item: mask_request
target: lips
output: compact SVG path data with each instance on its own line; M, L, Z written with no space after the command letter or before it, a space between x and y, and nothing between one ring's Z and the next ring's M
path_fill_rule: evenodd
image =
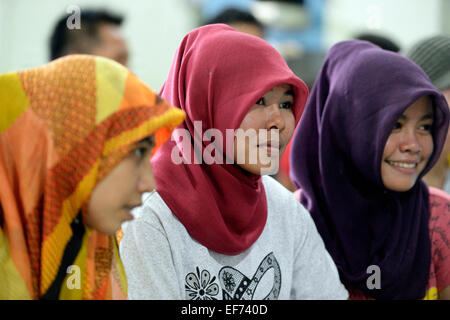
M274 156L272 155L277 155L280 153L280 149L277 142L266 142L265 143L261 143L256 146L261 149L261 148L266 149L266 155L270 157ZM277 146L279 147L274 147Z
M418 164L421 162L417 160L395 160L397 161L391 160L385 160L386 163L390 165L391 168L402 174L411 175L415 174L417 170Z
M415 162L403 161L392 161L386 160L387 163L393 166L404 168L416 168L418 164L418 162L414 161Z
M266 142L262 142L257 145L258 148L263 148L261 147L269 148L280 149L280 146L278 142L276 141L268 141Z

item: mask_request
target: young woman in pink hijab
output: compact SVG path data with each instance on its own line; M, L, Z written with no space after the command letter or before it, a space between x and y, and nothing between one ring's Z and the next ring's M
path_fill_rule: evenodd
M128 278L128 299L347 299L347 292L341 283L335 265L328 254L309 214L290 192L264 173L271 173L268 167L276 163L291 137L303 111L308 93L307 87L288 67L276 50L262 39L242 33L222 24L215 24L196 29L186 35L177 51L168 77L161 91L161 96L186 112L187 116L179 132L189 133L188 137L180 135L162 146L152 159L156 183L156 191L143 196L144 205L135 211L136 219L123 226L124 236L119 246ZM240 140L226 133L238 129L259 134L257 139ZM251 162L251 156L262 152L267 154L269 162L260 157ZM238 161L242 155L249 156L243 161Z

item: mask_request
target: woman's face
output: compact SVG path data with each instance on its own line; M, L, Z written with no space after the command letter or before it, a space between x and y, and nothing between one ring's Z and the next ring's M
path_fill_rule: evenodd
M295 118L292 109L294 105L294 96L292 88L289 84L282 84L276 86L257 101L252 107L244 118L239 129L234 142L234 163L238 165L243 169L251 173L259 175L264 174L273 174L277 172L279 160L293 134L295 127ZM248 138L243 138L246 134Z
M412 103L398 120L387 141L385 147L382 160L381 169L382 180L386 188L395 191L403 192L412 188L416 182L418 177L425 167L433 151L433 139L431 131L433 123L433 110L429 98L425 96Z
M131 152L115 167L111 171L105 178L100 181L94 189L89 200L86 225L104 234L113 235L120 228L122 223L133 218L130 212L133 208L141 205L141 193L153 191L154 187L154 179L150 162L150 155L153 145L150 139L144 139L134 145Z

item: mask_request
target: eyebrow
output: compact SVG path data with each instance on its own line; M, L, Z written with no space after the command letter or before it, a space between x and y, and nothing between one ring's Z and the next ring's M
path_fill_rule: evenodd
M147 143L153 146L154 146L155 142L153 136L153 135L146 137L138 141L134 142L134 145L137 145L143 143Z
M290 96L295 97L294 91L292 90L288 90L283 94L286 96Z
M433 113L431 112L429 113L428 113L423 116L419 119L419 121L430 120L430 119L433 120L434 118ZM406 120L407 118L406 116L402 114L399 118L401 120Z

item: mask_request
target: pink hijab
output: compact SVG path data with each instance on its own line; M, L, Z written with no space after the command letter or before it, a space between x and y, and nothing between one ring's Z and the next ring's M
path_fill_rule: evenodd
M180 127L190 132L190 137L201 137L190 141L191 156L195 150L203 152L211 142L205 140L201 134L212 128L220 130L224 139L222 151L229 144L234 142L226 139L226 129L238 129L243 119L251 107L266 93L279 84L286 83L292 86L295 98L293 109L297 125L305 105L308 92L306 85L290 70L284 60L274 48L262 39L237 31L225 25L217 24L197 28L186 35L176 52L169 75L160 92L162 97L186 112L186 120ZM267 202L261 176L248 173L235 164L227 164L223 159L223 164L189 163L174 164L171 157L173 153L179 153L186 157L186 152L173 139L161 147L152 159L158 193L194 239L209 249L219 253L233 255L241 253L247 249L258 239L264 228L267 216ZM201 121L203 131L194 130L194 121Z

